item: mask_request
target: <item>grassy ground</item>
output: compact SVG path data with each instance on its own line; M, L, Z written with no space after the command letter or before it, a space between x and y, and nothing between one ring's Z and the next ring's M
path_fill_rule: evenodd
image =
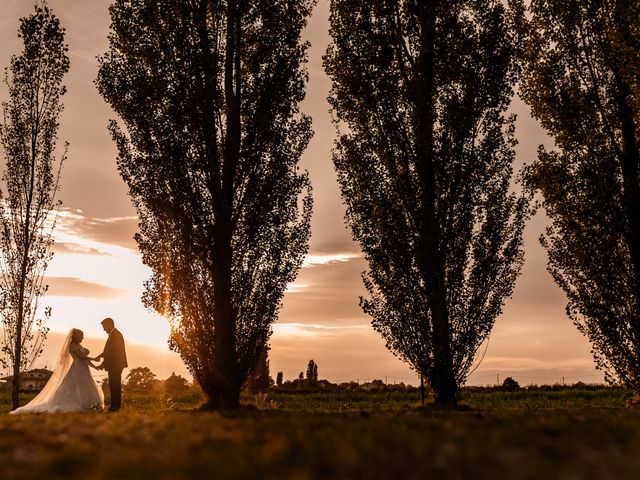
M318 478L549 479L640 479L640 410L623 408L628 395L619 389L575 389L556 391L491 392L471 389L463 392L463 401L470 409L458 412L443 412L420 408L417 393L351 393L304 395L281 394L245 398L246 408L232 415L191 411L200 399L194 395L172 399L149 395L127 395L124 409L116 414L66 414L23 416L0 415L0 479L112 478L116 479L273 478L311 479ZM0 396L0 410L8 411L8 399Z

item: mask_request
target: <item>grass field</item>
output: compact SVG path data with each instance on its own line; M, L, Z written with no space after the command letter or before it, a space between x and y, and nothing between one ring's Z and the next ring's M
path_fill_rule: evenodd
M504 392L470 389L463 391L464 410L449 413L421 407L417 393L270 394L244 397L245 408L236 413L224 414L193 411L200 399L196 394L172 399L156 395L124 395L125 408L117 414L55 414L16 417L0 414L0 479L110 479L310 478L523 479L640 479L640 410L625 408L628 393L616 388ZM7 397L0 397L0 409L5 413L9 407Z

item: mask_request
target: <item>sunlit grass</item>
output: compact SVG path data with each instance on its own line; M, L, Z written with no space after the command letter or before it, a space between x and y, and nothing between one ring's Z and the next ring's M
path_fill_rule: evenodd
M60 414L21 416L0 415L0 478L7 479L115 478L119 479L298 478L426 478L451 479L632 478L640 471L640 411L624 408L628 394L620 389L586 389L505 392L464 389L461 402L469 409L452 413L421 407L419 392L294 394L272 392L265 395L243 395L243 407L239 412L222 414L195 410L204 400L198 392L171 396L125 393L123 410L116 414ZM8 396L0 396L0 409L8 411Z

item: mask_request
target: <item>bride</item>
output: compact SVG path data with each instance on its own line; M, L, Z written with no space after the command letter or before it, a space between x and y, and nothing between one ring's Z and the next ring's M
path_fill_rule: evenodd
M84 335L82 331L74 328L69 332L61 351L57 368L41 392L26 405L11 412L13 414L51 412L77 412L100 411L104 408L104 395L101 389L93 378L89 369L90 365L95 368L90 362L88 357L89 351L81 345Z

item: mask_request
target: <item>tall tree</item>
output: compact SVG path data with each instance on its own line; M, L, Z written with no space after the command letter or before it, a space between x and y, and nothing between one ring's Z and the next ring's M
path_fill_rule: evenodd
M140 234L136 237L145 262L153 272L142 301L170 319L172 327L170 347L177 350L208 397L208 408L233 408L239 405L239 392L257 363L270 335L287 284L294 279L307 251L312 200L308 175L299 171L298 162L312 134L309 117L300 114L299 103L304 99L306 50L308 45L300 39L314 0L153 0L118 0L109 8L112 21L108 52L101 57L97 85L100 92L119 115L126 132L114 121L109 128L119 150L118 165L140 217Z
M438 405L454 406L457 386L464 382L480 345L487 338L506 297L510 296L522 263L522 231L528 209L526 198L510 193L514 155L514 118L505 114L519 70L517 58L522 42L512 22L523 15L521 3L511 2L511 10L498 0L443 0L423 2L412 0L331 0L331 33L333 40L325 58L325 68L334 83L330 99L341 133L334 151L334 163L347 209L346 218L370 268L362 277L371 297L360 301L365 312L371 315L374 328L381 333L389 348L429 382Z
M596 364L611 381L617 378L630 387L640 391L640 3L636 0L577 0L565 1L533 0L530 6L531 17L521 97L531 106L533 115L555 140L556 149L550 150L540 147L537 161L529 167L526 177L530 187L542 193L542 203L552 223L541 240L549 255L548 269L568 297L567 312L580 331L591 340Z
M69 68L69 60L64 40L65 30L45 2L36 4L34 13L21 19L19 33L24 45L22 53L12 57L5 79L9 94L9 101L2 104L4 114L0 131L0 137L6 160L6 169L2 178L5 189L0 202L0 314L3 327L3 364L13 369L12 408L19 407L19 384L20 372L29 369L40 354L48 329L44 321L50 314L50 308L39 311L39 301L48 288L43 283L44 273L51 258L52 233L60 203L54 198L58 190L61 168L66 156L67 144L61 157L56 157L57 133L63 106L59 100L65 91L62 81Z
M308 382L308 383L313 384L317 383L318 377L318 370L317 365L313 359L309 360L306 374L306 378Z

